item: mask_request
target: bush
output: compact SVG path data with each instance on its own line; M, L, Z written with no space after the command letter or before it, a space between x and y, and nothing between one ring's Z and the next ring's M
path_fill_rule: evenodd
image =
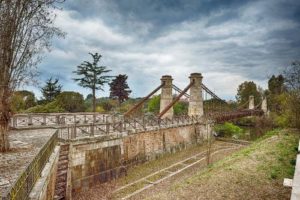
M187 114L188 110L188 102L178 102L174 105L173 109L174 107L174 115L180 115Z
M14 92L11 98L11 109L14 113L19 112L21 112L36 105L36 101L34 93L31 92L26 90L21 90L23 91L18 91Z
M54 113L65 112L65 110L59 105L57 101L52 101L54 102L51 102L45 105L38 105L28 109L24 112L28 113Z
M242 117L244 118L240 118L235 121L235 125L236 124L240 126L255 126L256 122L256 117Z
M160 109L160 95L156 96L155 96L150 99L148 103L148 112L158 114Z
M80 93L76 92L68 91L66 91L61 93L57 96L56 101L59 105L62 108L66 111L71 112L81 112L85 110L84 107L84 99L82 95Z
M239 138L243 132L243 131L244 130L239 127L231 123L227 122L226 123L217 125L214 128L215 132L220 136L225 137L230 137L234 136Z

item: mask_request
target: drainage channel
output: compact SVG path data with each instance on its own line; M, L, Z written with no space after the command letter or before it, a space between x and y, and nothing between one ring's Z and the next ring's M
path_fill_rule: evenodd
M142 178L118 188L112 193L114 194L127 190L131 193L122 198L121 199L125 200L130 198L155 185L179 173L207 159L207 151L203 152L199 153L192 156L181 161L175 163L167 167L150 174ZM228 151L241 148L245 144L232 144L232 143L228 146L227 147L226 142L224 142L225 146L223 145L216 145L216 148L212 149L211 156L221 152Z

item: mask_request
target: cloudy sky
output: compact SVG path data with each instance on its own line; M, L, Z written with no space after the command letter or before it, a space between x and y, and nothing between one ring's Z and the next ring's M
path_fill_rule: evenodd
M57 11L56 25L68 34L64 38L54 39L52 51L46 54L45 58L38 68L41 73L39 78L41 82L52 76L58 77L63 85L63 90L77 91L85 95L90 93L89 89L80 88L73 80L75 67L85 60L90 60L89 52L98 52L103 55L101 64L112 70L111 75L125 74L129 76L128 83L133 92L132 97L144 96L160 84L160 76L168 74L173 76L175 85L184 88L189 82L188 77L191 72L201 72L204 77L203 82L223 99L234 99L238 85L244 81L252 80L266 89L268 78L273 74L278 74L292 61L300 58L300 0L263 0L259 1L223 0L94 0L67 0L62 6L62 10ZM97 97L108 95L108 90L106 86L106 91L97 93ZM28 87L40 96L38 87Z

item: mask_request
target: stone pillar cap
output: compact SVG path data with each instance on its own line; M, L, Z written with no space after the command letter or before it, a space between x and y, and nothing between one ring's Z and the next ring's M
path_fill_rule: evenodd
M168 79L172 79L173 80L171 75L163 75L161 79L162 80Z
M203 78L202 74L200 73L191 73L190 76L191 79L192 77L195 78L193 77L197 78L195 77L199 78Z

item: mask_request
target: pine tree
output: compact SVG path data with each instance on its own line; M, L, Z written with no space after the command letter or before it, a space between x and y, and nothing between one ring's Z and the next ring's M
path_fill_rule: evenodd
M96 90L102 90L103 92L103 86L104 84L109 82L111 76L106 76L102 75L105 74L111 71L106 69L106 66L98 66L98 64L102 56L101 54L95 53L96 54L89 53L92 57L94 62L84 61L81 65L77 66L77 71L72 71L77 75L82 77L78 78L74 78L73 80L77 82L81 86L85 88L88 88L92 90L93 100L93 112L97 111L96 110Z
M47 80L45 86L41 88L41 91L45 101L47 102L51 102L52 101L61 93L62 85L59 84L59 79L57 79L53 80L52 76L51 78Z
M127 83L127 80L128 76L124 74L125 75L121 75L116 76L109 85L110 85L110 98L117 98L119 102L119 104L123 102L129 98L129 95L131 92Z

